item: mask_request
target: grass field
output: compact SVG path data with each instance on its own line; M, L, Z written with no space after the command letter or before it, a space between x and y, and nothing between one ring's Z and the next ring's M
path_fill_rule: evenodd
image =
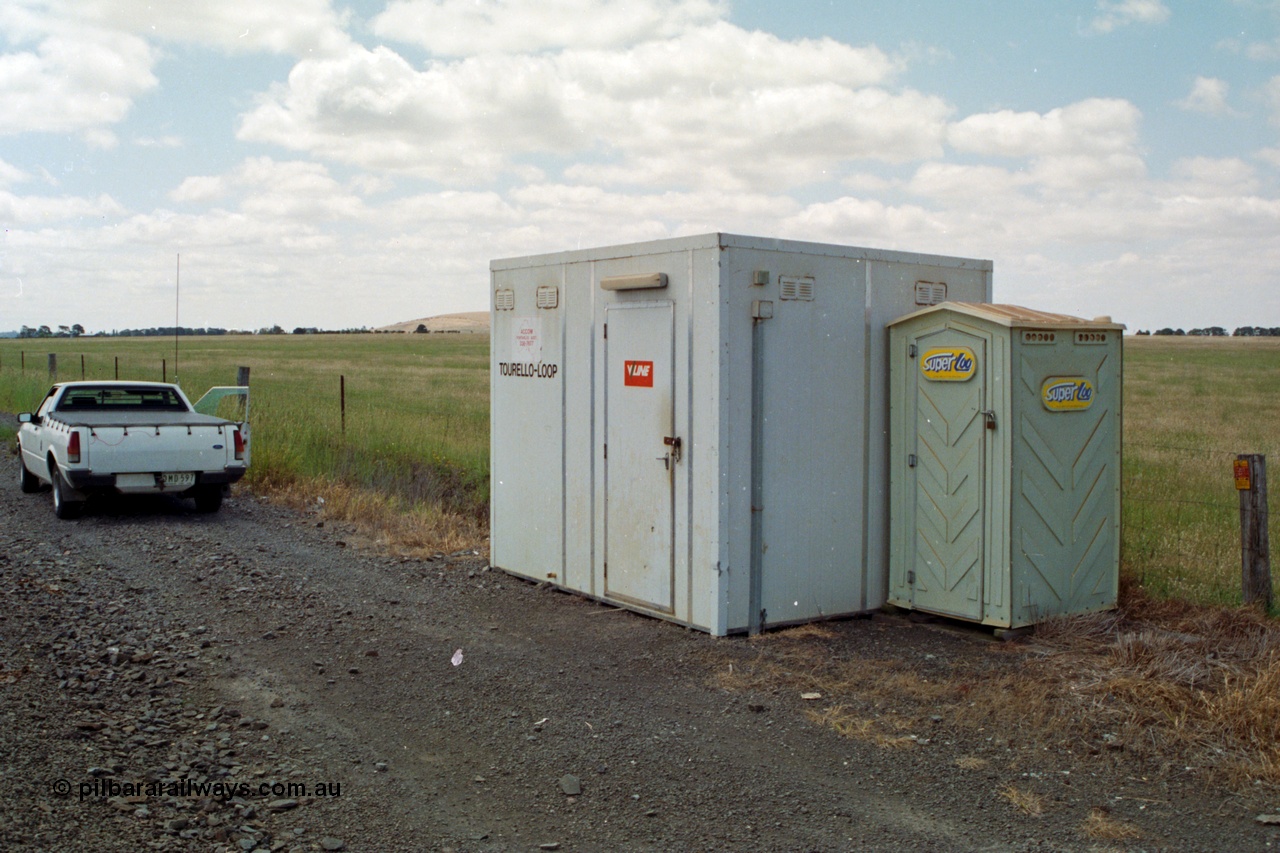
M237 365L251 368L253 443L250 485L303 503L324 496L329 515L375 524L400 545L443 550L481 545L486 535L488 488L488 336L472 334L186 337L180 341L177 378L191 397L212 385L234 383ZM1238 502L1230 470L1236 452L1257 452L1280 460L1280 339L1130 338L1126 339L1123 576L1156 596L1227 605L1240 602ZM142 379L174 378L174 340L150 338L0 340L0 412L33 409L48 388L48 353L56 353L60 378L69 379L87 378L113 378L118 360L120 377ZM340 377L345 377L346 417L344 433L339 400Z
M1264 453L1273 464L1280 460L1280 338L1126 338L1125 354L1124 489L1122 575L1157 597L1213 604L1237 604L1241 597L1239 502L1232 475L1232 463L1237 453ZM1273 516L1270 530L1273 541L1278 529Z
M488 494L488 336L479 334L395 335L184 337L179 344L176 379L193 400L213 385L234 385L239 365L251 368L252 461L248 484L302 503L323 497L330 516L375 524L401 545L443 550L481 545L486 534ZM12 412L34 409L49 387L48 353L56 354L60 380L81 379L97 379L121 378L155 380L175 378L174 339L146 338L80 338L0 341L0 410ZM345 430L340 391L345 377Z

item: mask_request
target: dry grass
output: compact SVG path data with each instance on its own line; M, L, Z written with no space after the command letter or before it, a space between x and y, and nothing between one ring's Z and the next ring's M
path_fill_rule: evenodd
M1093 754L1112 761L1195 768L1207 778L1238 789L1257 783L1280 786L1280 627L1250 608L1225 609L1154 600L1126 585L1118 611L1056 619L1041 625L1029 643L962 646L961 653L930 660L862 656L845 634L865 630L866 623L801 628L769 634L750 643L754 658L731 667L718 665L712 680L723 689L785 695L813 691L823 694L824 708L805 711L813 722L845 736L891 749L929 741L938 726L1015 746L1050 747L1054 754ZM956 764L976 769L984 759L971 754Z
M1139 838L1141 834L1137 828L1129 823L1112 817L1105 808L1094 808L1083 822L1079 830L1081 834L1090 839L1100 841L1119 841Z
M1021 813L1028 816L1037 817L1043 815L1045 810L1044 797L1034 792L1008 785L1000 791L1000 796L1007 801Z
M473 516L447 510L436 504L426 502L407 507L404 501L393 496L351 485L313 478L273 483L267 491L273 499L295 508L315 512L321 519L347 522L355 525L363 536L395 551L410 555L426 555L474 549L486 554L488 538L487 525Z

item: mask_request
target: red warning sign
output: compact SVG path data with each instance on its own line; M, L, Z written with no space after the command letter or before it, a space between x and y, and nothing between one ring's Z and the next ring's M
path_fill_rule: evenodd
M636 361L626 360L624 364L624 382L625 386L646 387L653 387L653 361Z

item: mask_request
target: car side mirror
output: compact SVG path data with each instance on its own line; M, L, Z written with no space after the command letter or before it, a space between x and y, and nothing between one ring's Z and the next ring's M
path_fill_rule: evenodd
M19 423L38 423L38 419L30 412L23 412L17 416Z

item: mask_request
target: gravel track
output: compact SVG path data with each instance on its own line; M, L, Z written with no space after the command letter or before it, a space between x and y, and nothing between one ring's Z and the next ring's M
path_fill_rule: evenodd
M57 521L44 494L22 495L13 475L0 489L0 823L0 849L126 851L887 850L1261 850L1280 845L1280 829L1253 820L1276 801L1205 789L1193 776L1128 765L1114 755L1066 756L1019 744L1017 733L977 734L939 721L917 749L898 750L840 737L805 717L805 702L788 691L733 691L714 686L712 668L757 659L763 647L740 638L719 640L512 578L469 553L422 559L398 557L348 528L237 493L216 516L197 515L185 502L163 499L92 505L83 520ZM1016 668L1017 654L998 654L982 632L947 631L879 614L832 625L843 653L926 658L941 668L958 659ZM1081 834L1082 821L1097 807L1142 832L1136 840L1097 840ZM1021 815L1000 792L1010 784L1039 791L1049 806L1039 818Z

